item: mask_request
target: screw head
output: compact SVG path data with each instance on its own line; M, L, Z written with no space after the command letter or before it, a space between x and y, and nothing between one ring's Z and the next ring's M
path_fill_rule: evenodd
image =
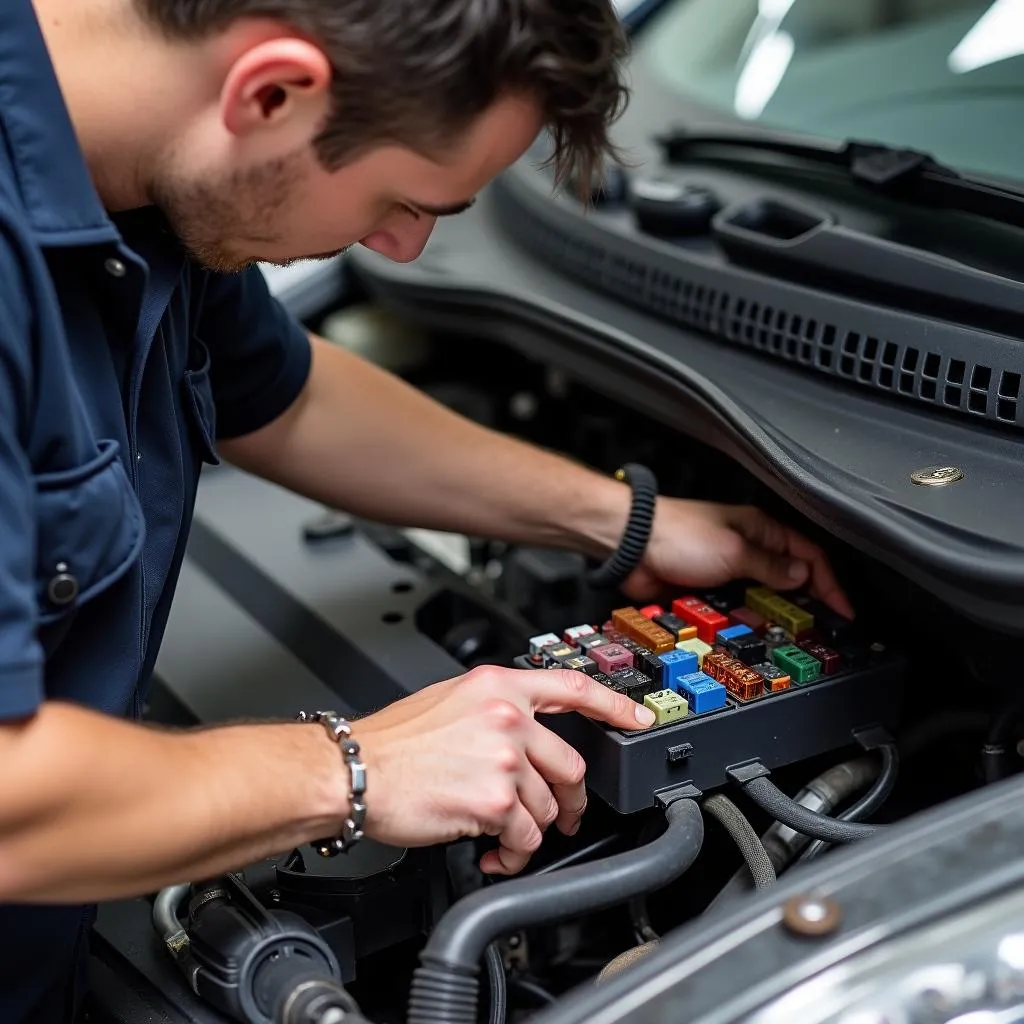
M924 486L939 487L954 483L963 479L964 473L959 467L948 465L941 465L922 468L915 471L910 475L913 483Z
M841 912L837 903L829 897L814 897L805 895L791 898L783 905L783 924L787 929L796 934L807 937L816 937L830 934L835 931L841 920Z

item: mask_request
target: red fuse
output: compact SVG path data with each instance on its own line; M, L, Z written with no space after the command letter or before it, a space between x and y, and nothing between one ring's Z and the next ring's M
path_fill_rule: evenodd
M741 607L730 610L729 617L733 624L744 625L748 626L757 636L762 636L767 625L767 620L756 612L746 607Z
M610 676L615 672L621 669L633 667L634 659L632 653L615 643L610 643L590 650L590 656L597 664L598 670Z
M661 606L652 604L644 607L640 609L640 613L645 617L652 620L656 617L664 614L664 610Z
M718 631L729 626L729 619L712 608L696 597L688 596L673 601L672 610L674 614L697 628L699 638L706 643L713 644Z
M839 653L819 643L805 640L797 640L797 646L822 663L822 675L832 675L839 671L841 664L841 657Z

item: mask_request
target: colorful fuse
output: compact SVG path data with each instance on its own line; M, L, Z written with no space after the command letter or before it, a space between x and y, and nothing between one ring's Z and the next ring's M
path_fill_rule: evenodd
M838 672L841 664L841 658L838 652L822 644L810 641L802 641L798 640L796 645L821 663L823 675L829 676Z
M560 645L564 643L560 637L553 633L547 633L530 638L529 643L530 654L540 654L544 648L551 645Z
M642 615L636 608L629 607L615 610L612 614L613 627L640 644L657 654L672 650L677 641L675 637Z
M762 662L752 666L754 670L764 677L765 683L765 689L771 692L776 692L790 688L791 679L787 672L768 662Z
M625 690L619 692L624 692L633 700L639 703L644 701L645 696L660 689L660 684L644 673L636 669L622 669L611 674L611 679L615 682L617 689L620 684L625 686Z
M660 605L652 604L640 609L640 613L651 621L664 614L664 610Z
M583 672L591 676L598 671L598 664L591 658L582 654L578 654L561 662L561 668Z
M579 649L560 642L558 645L551 645L542 649L542 653L545 665L559 664L567 658L575 656L579 654Z
M643 702L655 715L657 725L663 725L668 724L686 716L688 712L688 701L675 691L666 689L645 695Z
M571 644L578 645L580 640L585 636L595 635L596 631L592 625L586 624L576 625L565 630L562 635L564 642Z
M729 640L738 637L753 634L752 628L743 624L737 624L720 629L716 634L716 642L721 645L727 647Z
M764 641L758 637L753 632L749 632L732 639L727 642L726 646L731 655L750 667L767 659L767 647Z
M595 647L602 646L611 642L607 637L599 633L595 633L591 635L581 637L578 642L580 649L584 651L588 651Z
M704 656L712 650L711 646L698 638L695 637L682 640L675 646L677 650L689 651L697 656L698 662L698 668L702 668Z
M728 626L727 618L696 597L689 596L673 600L672 613L697 628L698 637L706 643L713 643L716 633L721 629Z
M682 678L679 682L678 692L687 698L689 712L693 714L700 714L719 709L725 706L727 702L727 692L724 686L702 672L696 672Z
M671 613L663 613L655 618L654 622L673 635L678 640L688 638L680 635L684 632L693 630L692 635L696 636L696 630L688 623L678 616Z
M765 587L752 587L747 590L745 597L747 606L762 615L767 619L783 627L794 637L811 629L814 624L814 618L812 614Z
M821 673L821 664L812 656L795 645L776 647L771 653L771 660L781 669L789 674L793 683L797 685L804 685L818 679Z
M620 669L633 667L633 655L621 646L615 643L611 643L600 647L592 649L589 653L601 671L609 675Z
M678 690L679 680L685 676L697 672L699 668L697 655L689 651L676 649L659 656L664 666L664 671L661 679L663 687Z
M729 613L730 621L738 625L745 625L758 635L762 635L767 624L767 620L755 611L744 606L737 608L731 609Z

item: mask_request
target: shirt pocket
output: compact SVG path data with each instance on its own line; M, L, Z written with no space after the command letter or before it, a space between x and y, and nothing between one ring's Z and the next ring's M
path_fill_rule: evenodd
M97 443L98 454L88 462L71 469L35 475L36 545L36 586L41 642L48 655L58 646L79 607L106 590L127 573L142 551L145 531L141 507L119 457L121 447L115 440L102 440Z
M193 336L190 348L189 366L185 371L182 383L186 415L191 424L193 437L202 461L215 466L220 464L216 443L216 410L210 374L211 362L208 347L198 338Z

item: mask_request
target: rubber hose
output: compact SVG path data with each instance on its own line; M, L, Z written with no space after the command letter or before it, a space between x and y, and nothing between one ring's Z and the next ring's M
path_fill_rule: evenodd
M599 985L604 983L612 977L631 966L651 953L660 945L659 940L653 940L628 949L609 962L598 975L595 983Z
M880 826L844 821L811 811L799 804L779 790L768 777L759 777L751 780L743 785L744 792L760 807L780 822L809 837L835 843L852 843L875 835L882 830Z
M832 767L810 781L794 798L798 804L825 815L874 781L878 774L877 760L870 757L860 757ZM761 841L778 876L812 840L787 826L775 822L762 834ZM725 901L750 891L751 876L749 868L745 866L737 871L711 902L705 912L710 911Z
M868 817L877 811L891 795L897 781L899 769L899 753L895 745L887 744L880 747L881 759L881 770L874 786L857 802L838 816L838 820L846 822L856 822ZM799 860L806 861L811 859L828 849L831 844L816 839L803 853Z
M527 927L551 923L619 905L636 894L659 889L681 875L696 859L703 841L703 823L699 807L691 800L677 800L666 809L668 827L662 836L640 848L539 877L524 877L486 888L459 901L440 920L421 955L421 965L414 973L409 1003L408 1024L476 1024L479 960L487 946L498 936Z
M189 946L189 939L178 918L178 909L189 896L191 885L186 883L167 887L159 892L154 902L152 910L152 921L154 928L175 960L184 955Z
M724 794L715 794L705 800L702 807L724 827L739 849L753 877L755 889L769 888L776 880L776 872L759 837L750 823L737 806Z
M489 1007L488 1018L489 1024L505 1024L507 1017L507 981L503 962L497 945L493 942L486 947L485 958L489 981Z

